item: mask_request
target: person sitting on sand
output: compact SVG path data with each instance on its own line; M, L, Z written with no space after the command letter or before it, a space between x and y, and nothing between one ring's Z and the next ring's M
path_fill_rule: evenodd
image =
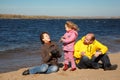
M42 34L40 36L41 43L43 44L41 47L40 53L42 58L42 64L40 66L36 66L24 71L23 74L24 75L33 74L40 73L44 73L49 74L47 73L57 72L59 70L58 63L58 58L62 57L61 56L61 51L55 42L52 42L48 33L46 32L42 32Z
M82 39L77 42L76 43L74 47L75 49L74 53L74 57L76 58L77 67L80 69L91 68L97 69L99 68L103 68L105 70L115 70L117 69L117 65L116 64L112 65L108 56L106 53L108 49L107 46L104 45L95 39L95 35L92 33L88 33L87 35L82 38ZM103 63L98 63L98 61L100 61Z

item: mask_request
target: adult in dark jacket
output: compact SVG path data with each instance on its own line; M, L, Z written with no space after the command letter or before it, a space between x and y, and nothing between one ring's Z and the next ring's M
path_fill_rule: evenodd
M50 36L47 32L43 32L42 34L41 32L40 38L41 42L43 45L42 44L40 52L42 59L42 64L40 66L36 66L24 71L23 74L24 75L33 74L40 73L44 73L49 74L47 73L57 72L59 70L58 63L58 58L62 57L61 56L61 51L56 43L51 41Z

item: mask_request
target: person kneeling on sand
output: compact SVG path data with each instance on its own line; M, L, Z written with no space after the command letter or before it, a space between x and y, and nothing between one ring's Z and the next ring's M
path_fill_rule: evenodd
M93 68L95 69L102 68L105 70L115 70L117 69L117 65L116 64L112 65L108 56L106 53L108 49L107 46L104 45L95 39L95 35L92 33L88 33L87 35L82 38L82 39L77 42L76 43L74 47L75 49L74 53L74 57L76 58L77 67L80 69ZM98 61L100 61L103 63L98 63Z
M47 73L57 72L59 70L58 63L58 58L62 57L61 56L61 51L55 42L52 42L48 33L47 32L43 32L40 36L41 43L44 45L41 46L41 50L40 53L42 58L42 62L43 62L40 66L36 66L24 71L22 74L24 75L33 74L40 73L44 73L49 74Z

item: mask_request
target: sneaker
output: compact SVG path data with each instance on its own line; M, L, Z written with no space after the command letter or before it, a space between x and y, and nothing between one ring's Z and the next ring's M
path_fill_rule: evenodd
M22 75L28 75L29 74L29 70L25 70Z
M75 71L77 69L75 68L71 68L70 71Z
M109 67L104 68L104 71L109 70L116 70L118 66L119 65L114 64L116 65L112 65Z

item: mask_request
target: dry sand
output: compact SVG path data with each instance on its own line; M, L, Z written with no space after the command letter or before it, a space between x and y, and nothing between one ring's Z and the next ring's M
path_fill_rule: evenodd
M72 72L68 70L66 71L62 71L62 67L59 72L48 74L36 74L24 76L22 74L23 71L27 69L28 68L23 68L16 71L13 71L5 73L0 73L0 80L120 80L120 60L119 62L120 58L119 60L120 55L120 51L119 53L112 54L108 54L110 58L112 64L118 64L118 66L117 70L107 71L102 70L104 69L95 69L97 70L93 69L77 69L76 71L72 71Z

